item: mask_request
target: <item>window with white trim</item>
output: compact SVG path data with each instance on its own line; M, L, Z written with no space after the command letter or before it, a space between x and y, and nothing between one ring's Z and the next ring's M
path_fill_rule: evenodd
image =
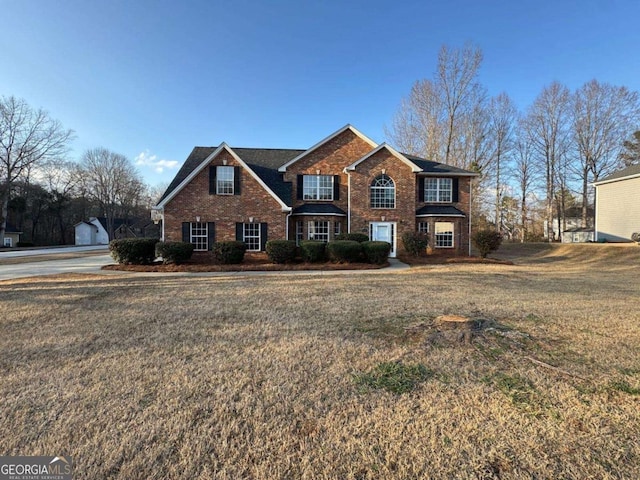
M370 187L370 198L371 208L386 209L395 209L395 184L393 180L385 174L382 174L374 179Z
M335 221L334 224L334 237L340 235L341 233L341 221Z
M216 193L219 195L234 195L234 166L216 166Z
M454 248L454 222L435 222L435 248Z
M308 239L313 240L327 242L329 241L329 221L308 221Z
M10 237L4 237L4 246L7 247L12 247L12 238Z
M304 225L303 221L297 221L296 224L296 237L295 237L297 246L301 244L299 243L304 240Z
M330 175L303 175L303 200L333 200L334 184L334 176Z
M419 222L417 231L420 233L428 234L429 232L429 223L427 222Z
M453 182L451 178L425 178L424 185L424 202L436 202L441 203L452 202L452 192Z
M260 227L260 223L243 223L243 241L247 246L247 251L260 251L261 245Z
M206 222L192 222L190 225L190 241L194 246L194 251L207 251L208 247L208 226Z

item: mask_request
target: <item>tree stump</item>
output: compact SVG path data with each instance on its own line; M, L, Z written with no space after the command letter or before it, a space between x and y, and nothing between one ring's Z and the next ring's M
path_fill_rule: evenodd
M434 325L438 331L446 337L461 343L470 344L472 341L474 335L481 329L484 322L480 319L456 315L442 315L435 318Z

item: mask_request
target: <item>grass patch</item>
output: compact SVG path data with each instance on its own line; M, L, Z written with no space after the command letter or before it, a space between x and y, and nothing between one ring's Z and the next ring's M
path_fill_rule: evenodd
M404 394L412 391L421 383L425 381L433 375L433 372L428 369L422 364L406 365L400 362L381 362L368 372L355 375L355 383L369 389L382 389L395 394Z
M640 395L640 388L631 386L628 381L624 380L614 380L609 383L609 389L619 391L631 395Z

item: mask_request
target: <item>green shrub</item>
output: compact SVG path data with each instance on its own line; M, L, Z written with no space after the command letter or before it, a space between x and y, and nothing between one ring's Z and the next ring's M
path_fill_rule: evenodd
M335 236L335 240L346 240L355 241L360 243L368 241L369 239L368 235L361 233L343 233Z
M22 241L18 242L17 243L17 247L33 247L36 245L32 242Z
M338 240L327 243L327 249L329 257L332 261L351 263L361 261L363 256L363 248L360 242L350 240Z
M302 241L301 240L300 245L303 262L320 262L325 260L326 256L326 243L318 241L310 240Z
M217 261L223 264L237 264L242 263L247 247L245 243L238 241L222 241L220 242L215 242L212 247L212 253Z
M364 253L366 260L370 263L380 265L384 264L387 260L388 257L391 250L391 245L389 242L379 241L367 241L361 243Z
M155 258L155 246L158 240L149 238L127 238L112 240L109 244L109 249L112 257L120 264L135 264L139 265L152 263Z
M156 256L162 257L164 264L180 264L189 260L192 256L194 248L193 244L185 242L178 242L170 241L168 242L158 242L156 245Z
M286 240L269 240L266 244L266 252L269 258L272 262L281 264L294 261L297 253L297 247L294 241Z
M407 231L402 234L402 241L405 249L409 254L417 257L426 253L426 249L429 243L429 236L427 233L423 233L415 231Z
M481 258L485 258L490 253L497 250L500 246L502 242L502 236L500 233L493 230L477 230L472 236L472 241L480 254Z

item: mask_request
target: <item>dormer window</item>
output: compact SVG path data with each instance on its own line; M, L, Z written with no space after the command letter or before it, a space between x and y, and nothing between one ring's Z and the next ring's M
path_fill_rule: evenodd
M221 195L234 195L234 166L216 166L216 194Z
M448 203L452 202L452 198L453 182L451 178L426 178L424 181L424 202L444 203Z
M303 180L303 200L334 200L334 176L330 175L304 175Z

